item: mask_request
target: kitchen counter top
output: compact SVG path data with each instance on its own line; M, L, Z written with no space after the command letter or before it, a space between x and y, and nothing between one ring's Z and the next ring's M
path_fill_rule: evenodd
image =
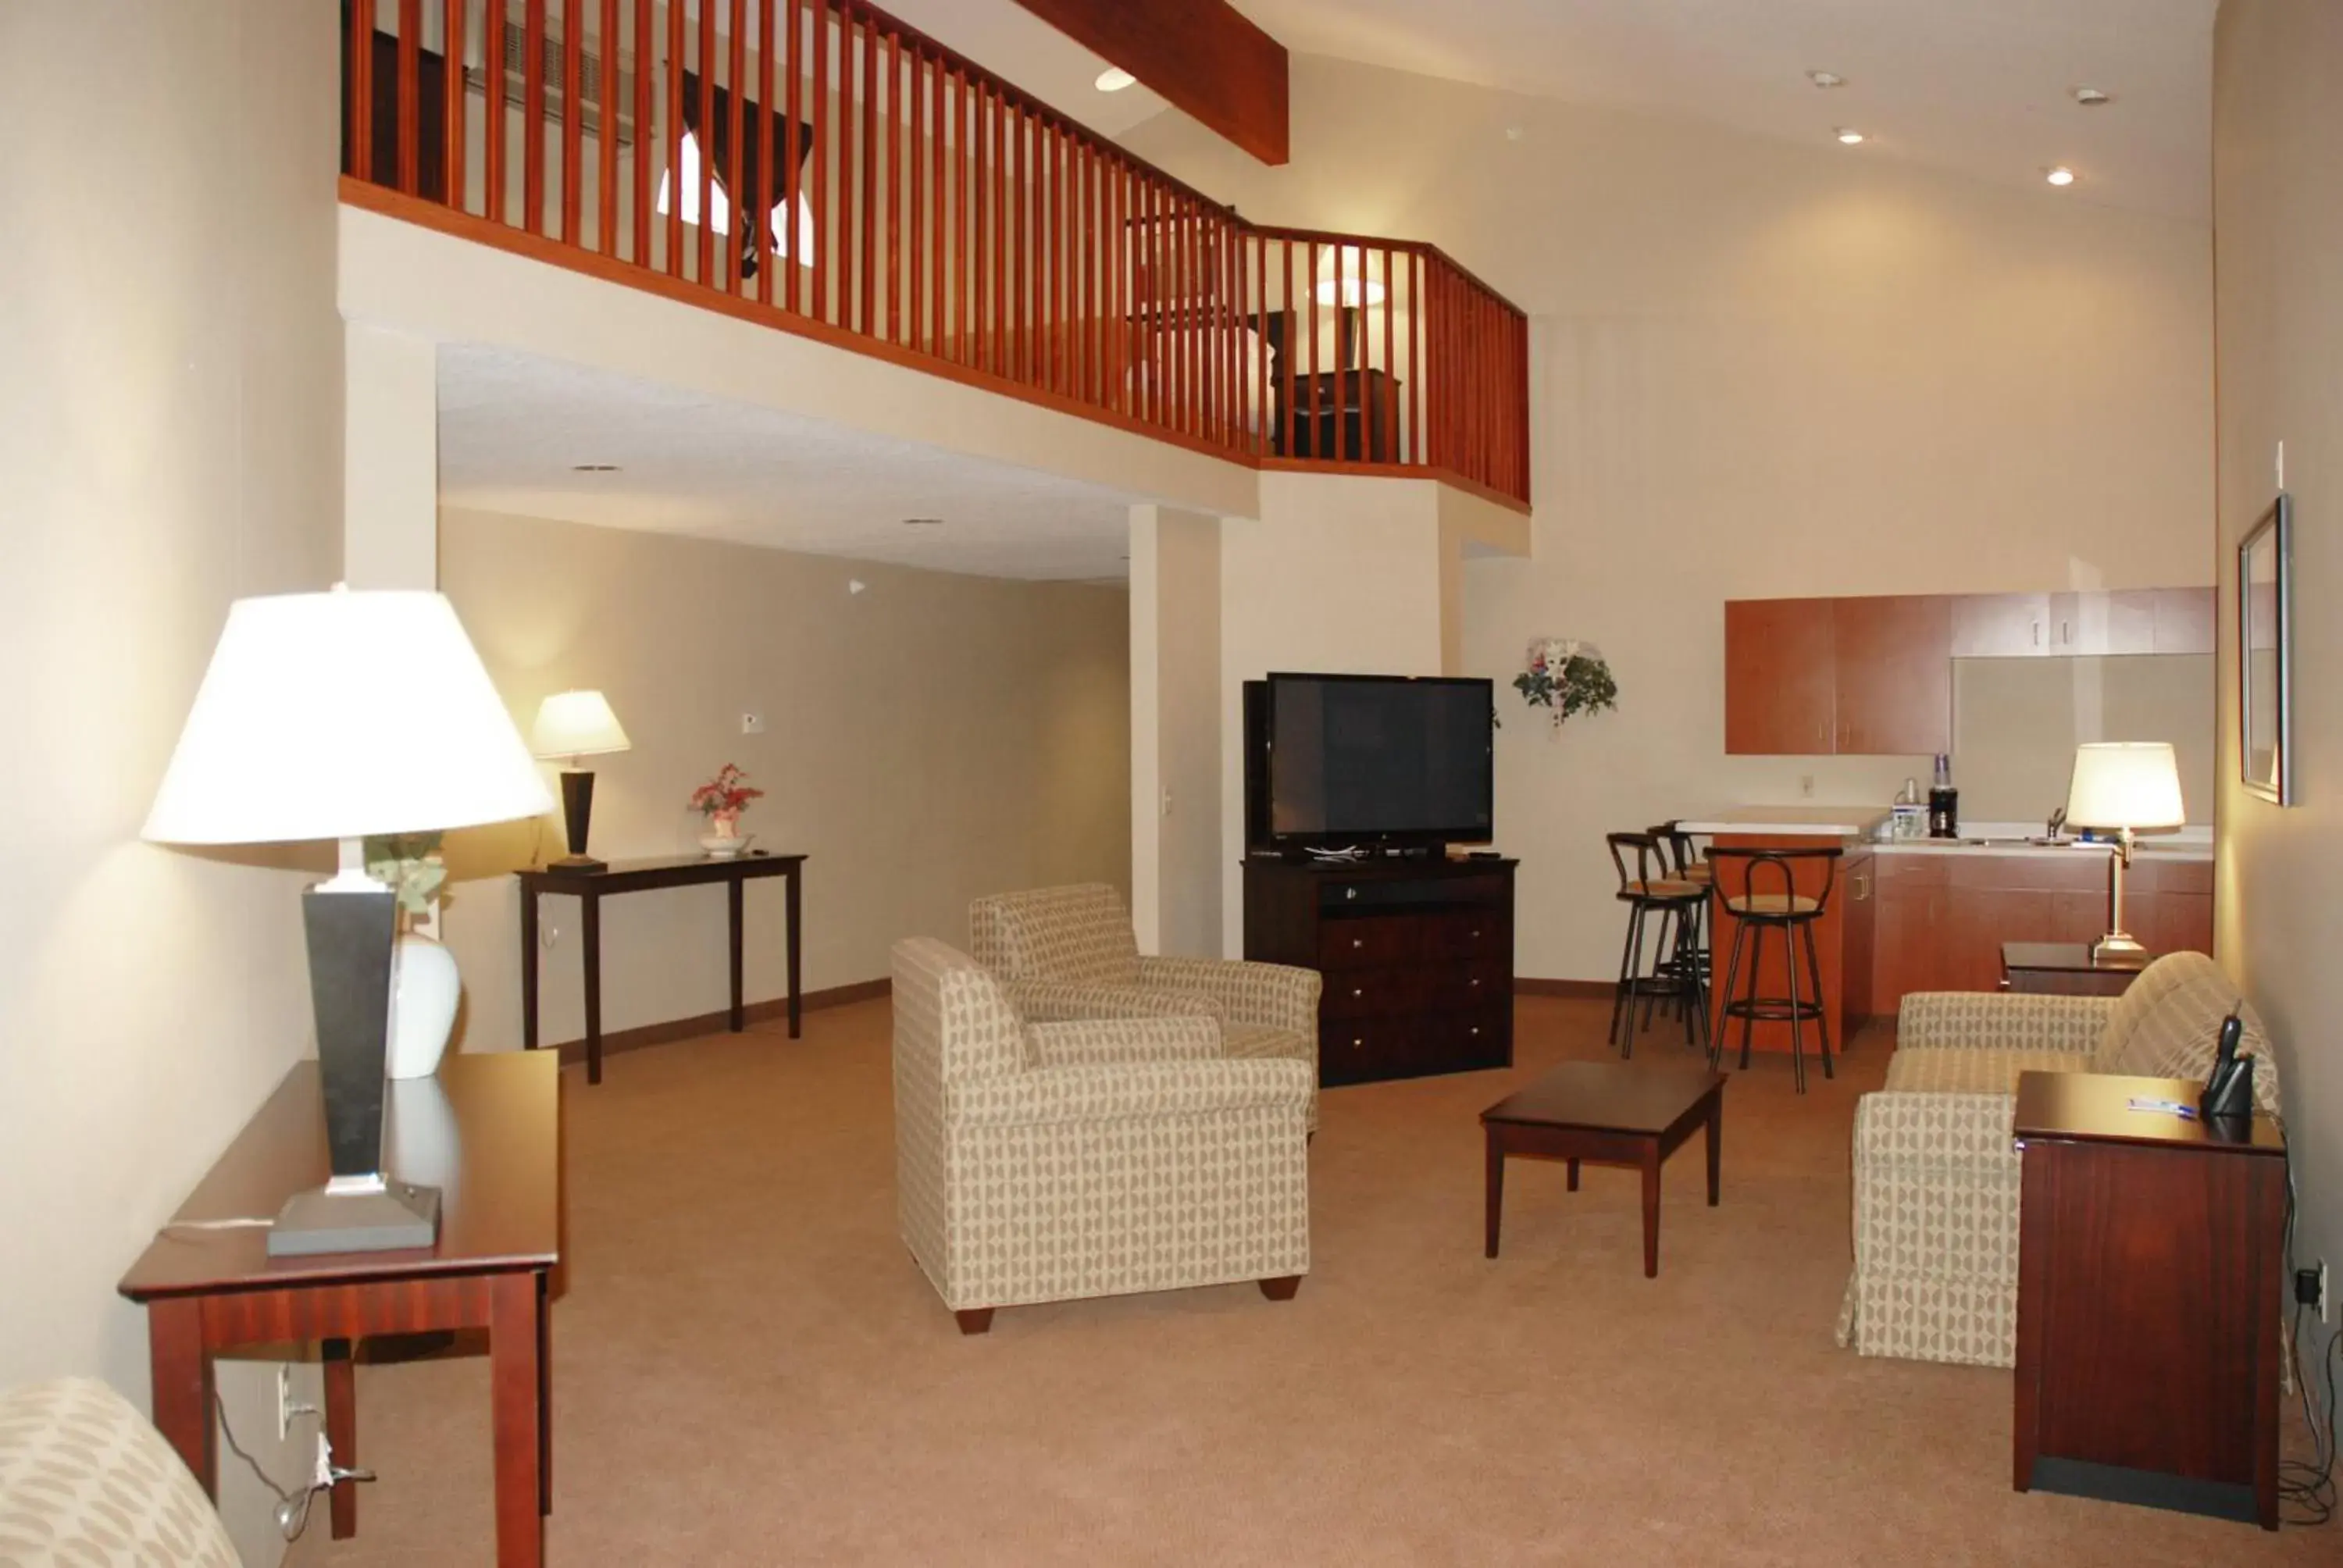
M2114 847L2107 843L2067 842L2055 845L1997 839L1988 842L1923 839L1881 841L1870 846L1878 853L1891 855L1998 855L2050 858L2071 858L2080 853L2107 855ZM2143 839L2136 844L2135 859L2209 861L2215 858L2211 844L2184 840L2163 843Z
M1885 806L1757 806L1731 808L1708 819L1684 819L1677 824L1679 831L1699 835L1761 835L1867 838L1889 814Z

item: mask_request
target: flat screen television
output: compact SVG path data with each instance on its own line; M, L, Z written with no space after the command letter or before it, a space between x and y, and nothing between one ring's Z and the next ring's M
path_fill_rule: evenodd
M1245 687L1247 843L1256 852L1294 852L1356 848L1432 849L1453 843L1487 843L1493 834L1493 684L1489 679L1273 673Z

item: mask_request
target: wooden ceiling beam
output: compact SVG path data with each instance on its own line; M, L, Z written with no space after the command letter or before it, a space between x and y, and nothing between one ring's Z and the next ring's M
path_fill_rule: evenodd
M1223 0L1017 0L1023 7L1137 79L1208 127L1268 165L1283 165L1289 158L1288 55L1283 46Z

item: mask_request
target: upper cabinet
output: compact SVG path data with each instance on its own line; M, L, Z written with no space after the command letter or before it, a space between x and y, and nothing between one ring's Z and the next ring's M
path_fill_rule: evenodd
M2208 588L2104 592L1734 600L1725 603L1725 749L1728 754L1923 756L1952 749L1952 658L2213 653L2215 591Z
M1939 596L1851 599L1735 600L1725 603L1726 751L1730 754L1817 755L1870 753L1920 755L1949 750L1951 731L1950 601Z

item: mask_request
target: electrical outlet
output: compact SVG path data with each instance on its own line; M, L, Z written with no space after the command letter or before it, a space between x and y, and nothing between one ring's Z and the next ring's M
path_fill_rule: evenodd
M1167 819L1173 815L1173 799L1172 789L1167 786L1161 790L1160 811L1161 816Z
M1801 798L1811 798L1815 791L1815 777L1811 775L1801 775L1799 780Z
M2316 1275L2318 1279L2316 1310L2320 1322L2329 1325L2334 1322L2333 1310L2334 1304L2329 1287L2329 1271L2327 1261L2319 1260Z
M279 1363L277 1372L277 1422L279 1442L287 1441L293 1414L292 1368L289 1363Z
M741 734L746 735L759 735L765 732L765 723L761 715L752 712L744 712L741 716Z

